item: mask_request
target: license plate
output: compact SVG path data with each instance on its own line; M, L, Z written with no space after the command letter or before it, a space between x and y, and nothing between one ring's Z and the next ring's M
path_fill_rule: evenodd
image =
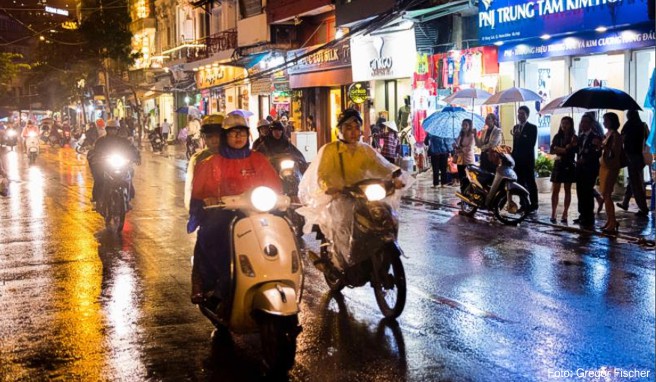
M38 150L37 148L33 147L28 150L31 152L37 152Z

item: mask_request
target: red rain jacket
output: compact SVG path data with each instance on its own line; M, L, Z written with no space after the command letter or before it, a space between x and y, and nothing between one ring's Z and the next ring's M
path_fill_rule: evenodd
M260 153L252 151L248 157L241 159L229 159L219 155L213 155L197 165L194 174L192 190L192 198L202 200L208 197L218 197L238 195L259 186L268 186L278 193L282 193L282 183L277 173L265 156Z

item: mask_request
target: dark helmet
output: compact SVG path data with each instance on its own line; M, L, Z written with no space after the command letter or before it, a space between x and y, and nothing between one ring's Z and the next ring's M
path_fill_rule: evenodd
M344 123L350 119L354 118L355 119L361 124L363 123L363 120L358 110L352 108L348 108L343 111L340 115L338 121L337 127L339 127Z
M284 130L284 127L280 121L273 121L275 122L271 123L270 128L272 130Z

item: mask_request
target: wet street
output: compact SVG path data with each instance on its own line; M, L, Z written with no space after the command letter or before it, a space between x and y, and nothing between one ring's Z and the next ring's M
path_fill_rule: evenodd
M418 183L400 212L400 244L408 258L403 259L409 288L406 308L396 323L383 321L370 286L345 290L343 296L330 294L322 276L304 259L306 277L295 366L289 375L292 381L432 381L655 380L655 248L604 237L560 230L529 222L515 228L492 223L483 214L476 219L462 218L453 207L417 202L429 193ZM233 336L233 343L211 344L212 324L189 302L191 259L195 236L186 234L186 214L182 201L186 161L171 149L165 156L144 151L135 176L136 196L121 238L104 231L104 222L90 205L92 181L85 157L78 157L71 148L42 148L36 164L29 167L26 157L9 152L10 197L0 199L0 381L80 380L85 381L179 381L183 380L252 381L261 379L259 338L255 335ZM305 235L308 247L318 247L312 235ZM643 225L653 227L653 217Z

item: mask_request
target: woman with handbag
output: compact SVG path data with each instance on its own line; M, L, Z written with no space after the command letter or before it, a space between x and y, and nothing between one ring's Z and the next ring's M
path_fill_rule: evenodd
M469 184L466 174L465 169L467 165L475 164L474 150L476 131L472 125L472 119L463 119L460 133L454 145L455 153L455 162L457 166L457 170L460 181L460 187L462 194Z
M554 163L554 168L550 180L552 183L552 189L551 204L552 210L550 222L555 224L559 199L559 194L561 186L563 186L565 195L564 200L564 208L561 219L561 223L567 223L568 212L571 201L571 185L576 181L575 176L575 156L578 149L577 144L578 140L574 128L574 121L570 116L562 117L558 133L554 137L550 149L550 153L556 155L556 159Z
M481 152L480 161L480 166L485 170L492 173L496 172L496 166L489 157L489 152L502 143L502 132L499 126L497 116L490 112L486 117L485 122L485 126L480 135L475 135L475 145L480 148Z

